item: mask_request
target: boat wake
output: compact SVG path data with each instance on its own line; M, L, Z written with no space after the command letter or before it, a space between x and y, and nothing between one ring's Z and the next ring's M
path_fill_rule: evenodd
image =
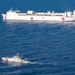
M31 64L29 65L59 65L57 63L53 63L45 62L34 62L28 61L27 63L15 62L6 62L2 61L2 63L7 63L8 65L15 66L27 65Z
M57 65L57 63L53 63L45 62L47 63L43 62L32 62L28 60L24 59L22 59L19 55L18 53L17 55L10 58L11 57L2 57L3 62L2 60L2 62L6 63L12 66L17 66L30 64L41 65Z
M53 63L47 62L30 62L27 64L38 65L58 65L58 63L55 63L51 62Z

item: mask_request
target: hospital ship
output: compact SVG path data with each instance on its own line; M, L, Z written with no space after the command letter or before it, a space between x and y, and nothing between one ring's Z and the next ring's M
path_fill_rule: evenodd
M59 22L64 21L75 21L75 10L71 11L73 12L69 11L66 11L62 13L54 12L55 11L49 12L51 11L45 12L36 12L32 10L28 10L27 12L23 12L23 13L19 10L11 10L13 9L9 10L5 13L7 14L2 14L3 20L17 20L30 21L61 21Z

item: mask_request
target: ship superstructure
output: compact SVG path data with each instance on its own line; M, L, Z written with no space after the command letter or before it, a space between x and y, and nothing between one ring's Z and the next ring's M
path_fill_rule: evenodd
M6 14L2 14L4 20L19 20L32 21L75 21L75 10L72 11L74 12L69 11L62 13L57 13L53 11L51 13L50 11L46 12L34 12L33 10L29 10L25 13L20 12L22 11L17 10L15 11L11 9L12 10L7 11L7 13Z

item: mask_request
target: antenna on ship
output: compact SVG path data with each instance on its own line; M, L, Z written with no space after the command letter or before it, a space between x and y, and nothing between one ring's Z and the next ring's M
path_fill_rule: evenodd
M11 6L11 10L12 12L12 8Z
M12 11L12 6L11 9Z
M17 56L19 56L19 52L18 51Z

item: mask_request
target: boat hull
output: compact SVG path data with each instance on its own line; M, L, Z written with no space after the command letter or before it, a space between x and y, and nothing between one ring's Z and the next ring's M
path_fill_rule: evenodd
M75 17L65 17L53 16L8 16L4 14L1 16L3 16L3 20L17 20L30 21L75 21Z
M2 60L5 62L9 62L18 63L22 63L26 64L30 62L29 61L20 59L16 59L18 58L14 59L14 58L2 57Z

